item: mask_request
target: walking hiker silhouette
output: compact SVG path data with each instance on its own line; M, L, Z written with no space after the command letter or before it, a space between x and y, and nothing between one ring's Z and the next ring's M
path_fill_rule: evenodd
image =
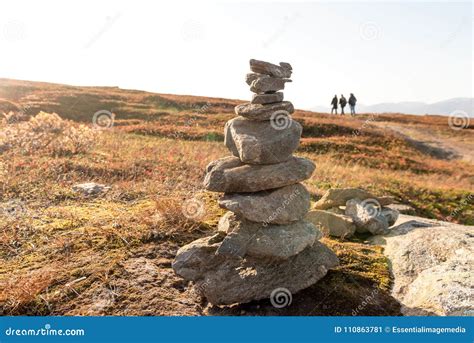
M337 95L335 95L331 102L332 107L331 112L332 115L334 110L336 115L337 115L338 102Z
M346 106L347 102L346 98L341 93L341 98L339 99L339 103L341 107L341 115L342 115L346 114L344 112L344 107Z
M353 117L356 113L355 112L355 107L357 100L353 93L350 93L350 96L348 101L350 106L351 114Z

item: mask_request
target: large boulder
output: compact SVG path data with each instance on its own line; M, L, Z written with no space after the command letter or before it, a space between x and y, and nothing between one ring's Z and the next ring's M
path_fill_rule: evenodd
M215 305L228 305L236 303L244 303L270 297L273 291L280 288L284 288L293 294L312 285L325 276L328 270L338 265L338 260L335 254L323 244L316 241L313 245L309 246L298 254L284 260L275 261L258 257L247 256L243 259L239 257L231 258L227 255L215 254L219 245L214 242L219 239L223 240L223 236L219 234L207 240L210 242L209 246L195 246L185 249L187 256L183 258L181 248L172 266L175 272L187 279L195 281L195 289L210 302ZM197 262L191 266L181 263L183 259L188 258L191 250L200 258L193 259Z
M353 221L350 217L332 212L328 211L320 210L311 210L306 214L305 220L310 222L318 228L325 234L331 236L342 238L348 238L354 235L356 229L355 225Z
M394 199L390 197L376 197L369 192L365 190L357 188L334 188L328 190L321 199L320 199L315 203L314 208L324 210L334 207L340 206L344 206L348 200L352 199L357 198L361 200L371 199L375 199L382 206L388 205L394 202Z
M266 165L251 165L242 163L238 157L228 156L212 162L206 167L206 174L204 182L204 187L208 190L216 192L255 192L282 187L300 182L309 178L312 174L315 168L314 163L310 160L304 158L292 157L286 161L281 163Z
M228 149L244 163L253 164L267 164L280 163L289 160L292 154L298 146L300 138L302 132L302 128L300 124L288 117L287 121L283 123L275 121L254 121L248 120L242 117L237 117L227 122L224 129L225 135L224 141Z
M310 207L310 194L302 184L299 183L272 190L264 191L253 193L228 193L219 199L219 206L235 213L250 221L277 224L287 224L304 218Z
M405 315L431 315L433 314L447 316L473 316L474 307L473 292L473 288L474 259L471 258L470 261L454 259L420 272L417 278L412 282L403 298L403 311ZM474 252L471 250L471 257Z
M394 278L392 294L402 305L402 312L406 315L427 315L472 316L473 302L472 298L473 294L472 290L474 270L474 227L460 225L401 214L395 225L387 236L375 236L371 239L372 243L384 246L384 253L389 260Z
M237 257L252 256L268 259L283 260L297 254L307 247L313 245L315 241L321 238L321 232L310 223L305 221L299 221L286 225L267 225L246 220L229 211L219 222L219 231L226 232L227 235L217 250L217 254Z
M250 69L256 73L269 75L275 77L283 78L287 78L291 77L292 71L292 66L288 63L281 62L279 66L271 63L254 59L250 59Z
M363 233L365 232L369 232L375 235L388 233L389 223L387 217L381 213L382 210L378 202L366 201L368 199L362 201L358 198L347 201L345 210L345 214L351 218L355 224L357 232Z
M294 112L294 108L292 102L287 101L270 104L262 105L260 104L246 103L239 105L235 107L235 113L245 118L253 120L266 121L274 118L278 115L289 115Z

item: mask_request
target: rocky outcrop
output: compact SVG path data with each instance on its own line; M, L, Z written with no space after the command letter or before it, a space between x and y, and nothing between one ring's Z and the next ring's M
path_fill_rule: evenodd
M474 276L474 227L454 224L405 215L400 215L395 225L386 236L375 236L371 239L372 243L384 246L384 254L388 257L394 278L394 283L392 294L402 305L402 312L406 315L439 315L458 316L473 315L472 310L474 306L473 293Z

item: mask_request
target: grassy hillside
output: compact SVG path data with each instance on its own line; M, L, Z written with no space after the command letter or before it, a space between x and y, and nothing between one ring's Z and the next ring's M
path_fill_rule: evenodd
M276 310L267 301L225 309L210 307L197 298L173 272L170 265L178 247L212 232L222 211L216 204L217 194L205 192L201 186L205 166L211 161L229 154L222 143L224 123L234 116L233 107L243 101L212 98L160 94L106 87L79 87L0 79L0 113L6 112L0 128L0 206L3 210L0 222L0 302L4 314L128 314L174 315L225 314L350 315L362 300L374 293L376 301L364 307L360 315L399 315L397 304L389 295L390 277L386 262L379 247L366 247L361 237L349 243L325 238L325 242L338 252L342 265L321 282L295 296L293 308ZM436 132L441 136L461 142L473 142L473 126L457 131L450 129L446 118L434 116L411 116L396 114L374 116L367 114L350 119L298 110L294 116L304 127L302 142L297 154L313 159L317 166L315 174L305 182L315 201L329 188L356 186L371 190L377 195L392 195L401 203L410 205L418 215L474 225L472 199L474 176L473 164L458 159L448 158L439 151L427 149L378 125L384 123ZM112 186L108 192L97 197L82 196L71 189L75 183L92 181ZM114 125L110 129L97 130L92 128L92 117L100 109L115 113ZM204 216L192 220L183 215L183 203L189 199L198 199L204 206ZM45 114L32 118L40 111L57 113L61 118Z

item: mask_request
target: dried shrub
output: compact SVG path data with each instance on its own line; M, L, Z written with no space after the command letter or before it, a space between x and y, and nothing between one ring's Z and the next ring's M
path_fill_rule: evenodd
M0 130L0 153L4 151L13 149L23 154L28 155L35 153L44 153L56 156L72 155L87 152L93 146L96 139L97 132L84 125L65 120L55 113L40 112L28 121L8 123Z

